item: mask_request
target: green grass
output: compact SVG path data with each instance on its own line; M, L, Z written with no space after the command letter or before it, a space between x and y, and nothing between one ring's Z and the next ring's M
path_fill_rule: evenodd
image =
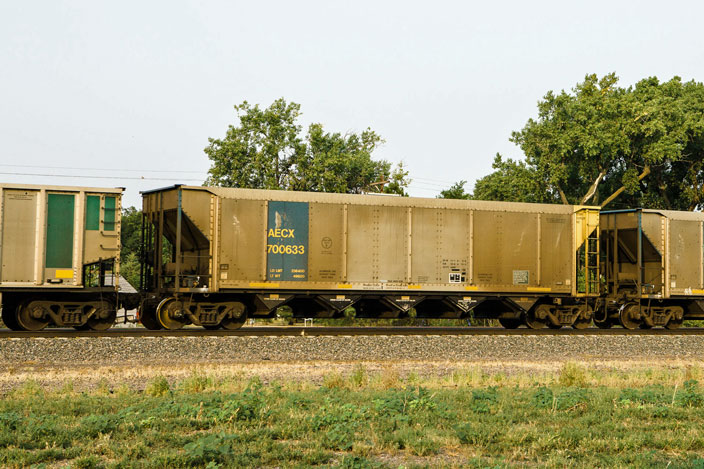
M237 377L217 378L197 373L177 384L160 377L152 379L141 393L122 386L109 390L103 383L91 393L76 392L71 385L49 391L32 382L5 395L0 402L0 467L130 468L135 467L302 467L318 466L354 468L385 467L524 467L704 467L704 391L695 378L673 383L662 379L667 370L644 374L651 380L640 386L631 385L644 379L642 375L628 381L604 375L600 386L597 372L567 363L557 375L548 379L522 376L507 377L494 385L470 385L479 380L473 373L429 380L393 375L372 376L360 365L348 376L330 375L320 387L303 381L264 385L257 377L246 382Z

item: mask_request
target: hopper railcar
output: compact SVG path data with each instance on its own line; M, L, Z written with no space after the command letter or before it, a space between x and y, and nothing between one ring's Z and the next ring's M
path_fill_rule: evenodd
M397 318L411 315L430 318L496 318L506 327L514 328L525 322L530 327L589 326L599 291L599 213L596 207L276 191L176 185L143 193L143 240L142 291L146 293L140 309L141 323L150 328L178 329L190 323L209 328L237 329L249 317L271 317L280 306L289 306L296 317L338 317L350 313L363 318Z
M658 326L675 329L681 326L684 319L704 319L704 214L697 212L689 212L645 209L601 211L600 220L603 262L601 275L602 289L602 298L593 319L597 326L607 328L619 323L626 329L647 328Z
M50 326L71 326L82 329L106 330L115 323L119 271L121 197L123 189L15 184L0 184L0 287L3 323L11 329L35 331Z

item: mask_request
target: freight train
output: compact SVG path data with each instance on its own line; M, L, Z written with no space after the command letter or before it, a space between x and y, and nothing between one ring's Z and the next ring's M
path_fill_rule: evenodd
M256 190L179 185L143 192L141 269L139 294L124 294L119 290L120 189L2 184L0 188L0 284L3 323L14 330L40 330L50 325L103 330L114 324L118 307L138 302L138 319L146 328L176 330L190 324L210 329L239 329L248 318L271 318L285 305L295 317L420 318L496 318L505 328L609 327L619 324L625 328L680 327L684 319L704 319L704 217L701 213L646 210L600 211L599 207Z

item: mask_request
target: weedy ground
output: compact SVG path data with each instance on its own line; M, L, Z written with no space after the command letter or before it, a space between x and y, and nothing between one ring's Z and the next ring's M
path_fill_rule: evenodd
M553 372L486 373L476 366L442 376L424 377L411 373L402 376L391 368L379 373L359 364L347 373L329 372L320 383L302 379L263 383L259 378L238 374L213 376L199 369L177 382L162 376L154 376L139 391L125 384L111 387L105 380L89 391L76 391L69 380L60 388L47 388L32 380L5 394L0 402L0 466L9 467L139 468L144 467L343 467L347 468L408 467L704 467L704 390L699 382L703 374L699 367L599 370L569 361Z

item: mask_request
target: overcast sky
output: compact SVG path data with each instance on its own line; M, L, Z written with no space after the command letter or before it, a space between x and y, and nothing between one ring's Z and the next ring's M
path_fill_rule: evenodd
M320 121L328 131L359 132L370 126L387 140L375 156L406 164L412 177L411 196L433 197L459 179L473 181L489 173L495 153L520 159L522 152L508 141L511 131L520 129L536 112L536 103L549 90L570 89L588 73L616 72L625 86L652 75L666 81L676 74L686 80L704 80L703 3L694 1L484 2L283 1L279 2L197 1L1 1L0 18L0 182L127 187L125 205L140 205L138 191L177 183L202 184L210 164L203 151L209 137L221 137L237 117L232 106L245 100L267 106L279 96L302 105L302 125Z

